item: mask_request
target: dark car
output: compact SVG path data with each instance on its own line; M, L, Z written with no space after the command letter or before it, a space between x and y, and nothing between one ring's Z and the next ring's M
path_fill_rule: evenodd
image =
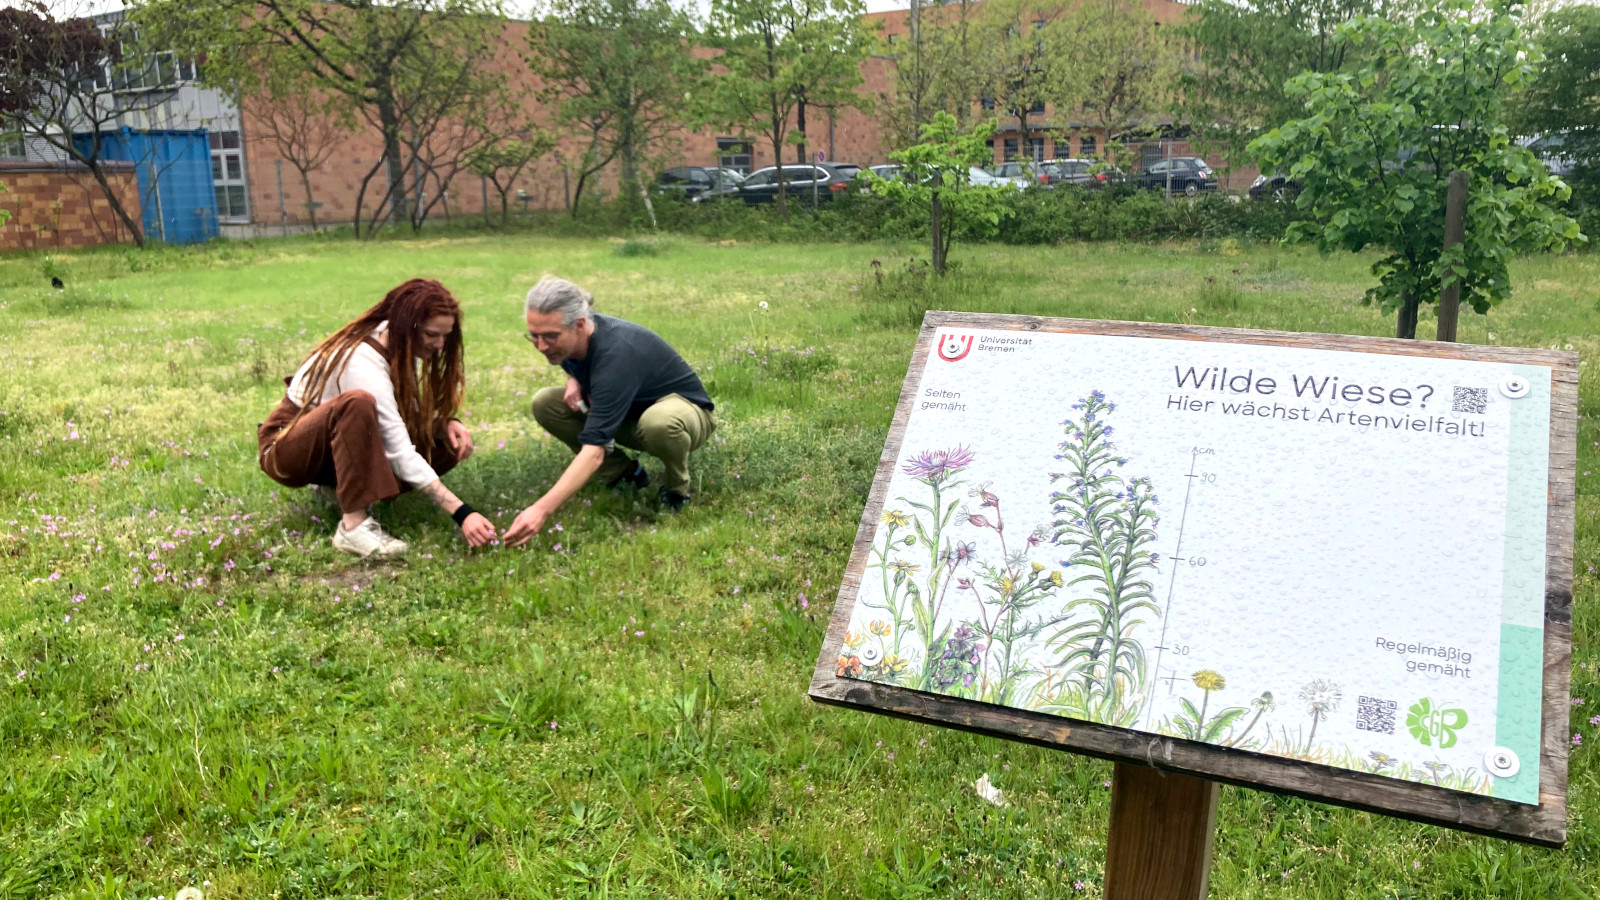
M1120 169L1088 159L1059 159L1043 161L1040 165L1050 179L1045 183L1051 186L1070 184L1086 189L1096 189L1125 180L1125 175Z
M1262 174L1255 179L1248 191L1249 197L1253 200L1271 200L1277 202L1287 202L1293 200L1301 190L1301 184L1281 174L1270 175Z
M1192 197L1203 191L1216 190L1217 182L1216 175L1201 157L1175 157L1167 160L1159 160L1149 165L1133 180L1140 187L1155 190L1166 190L1170 184L1170 191Z
M664 195L677 196L692 202L736 195L743 178L736 170L718 167L687 166L668 169L657 177L656 192Z
M786 194L793 200L806 204L812 203L813 195L818 203L830 201L836 195L847 191L854 176L860 169L826 164L791 164L782 166ZM748 206L776 202L779 184L777 167L766 167L750 174L740 186L739 193Z

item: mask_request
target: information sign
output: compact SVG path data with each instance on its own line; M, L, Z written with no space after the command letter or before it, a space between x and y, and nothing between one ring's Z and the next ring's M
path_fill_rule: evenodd
M1576 358L1572 353L1385 339L930 312L921 333L811 690L815 698L1537 843L1564 841Z

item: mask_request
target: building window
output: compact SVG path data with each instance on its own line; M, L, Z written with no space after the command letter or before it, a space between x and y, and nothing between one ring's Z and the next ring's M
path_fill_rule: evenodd
M1093 158L1097 151L1097 139L1093 136L1083 136L1080 140L1080 156L1087 158Z
M228 222L249 222L246 184L240 135L237 131L221 132L213 132L209 134L213 177L219 221Z
M986 111L993 111L995 108L995 97L991 94L986 94L980 98L980 104L982 109Z
M0 159L19 160L26 158L26 146L23 137L19 132L9 134L0 134Z
M890 46L896 45L899 41L901 35L893 33L886 35L886 43Z
M159 51L149 55L142 66L125 63L104 66L94 79L94 88L134 92L168 89L197 80L197 68L194 59L183 58L170 51ZM101 34L113 40L125 36L128 42L137 38L137 30L119 22L103 24L98 28ZM137 59L133 54L127 53L125 59ZM118 40L119 47L127 41Z
M1003 143L1004 161L1010 161L1018 158L1018 139L1012 138L1006 138Z
M1040 137L1029 138L1030 152L1031 158L1036 162L1042 161L1045 158L1044 153L1044 138Z
M752 167L752 143L746 140L734 138L718 137L717 141L718 163L720 167L733 169L743 173L749 173Z
M1042 100L1034 100L1027 111L1031 115L1044 115L1046 110L1045 102Z

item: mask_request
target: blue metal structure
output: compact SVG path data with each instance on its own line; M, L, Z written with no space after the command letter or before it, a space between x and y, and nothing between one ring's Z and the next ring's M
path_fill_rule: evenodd
M199 243L219 236L218 217L207 129L138 131L124 126L119 130L100 133L102 159L135 162L146 239L182 244ZM89 151L93 138L90 134L74 135L74 141L83 152Z

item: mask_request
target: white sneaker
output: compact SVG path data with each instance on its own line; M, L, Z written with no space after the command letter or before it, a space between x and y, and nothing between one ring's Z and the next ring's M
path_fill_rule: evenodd
M309 486L311 495L325 504L336 508L340 505L335 489L326 485L318 484L312 484Z
M383 530L375 518L369 516L354 529L346 530L341 525L337 526L332 541L333 547L340 551L363 559L374 556L381 558L387 558L404 554L409 547L406 543L390 535Z

